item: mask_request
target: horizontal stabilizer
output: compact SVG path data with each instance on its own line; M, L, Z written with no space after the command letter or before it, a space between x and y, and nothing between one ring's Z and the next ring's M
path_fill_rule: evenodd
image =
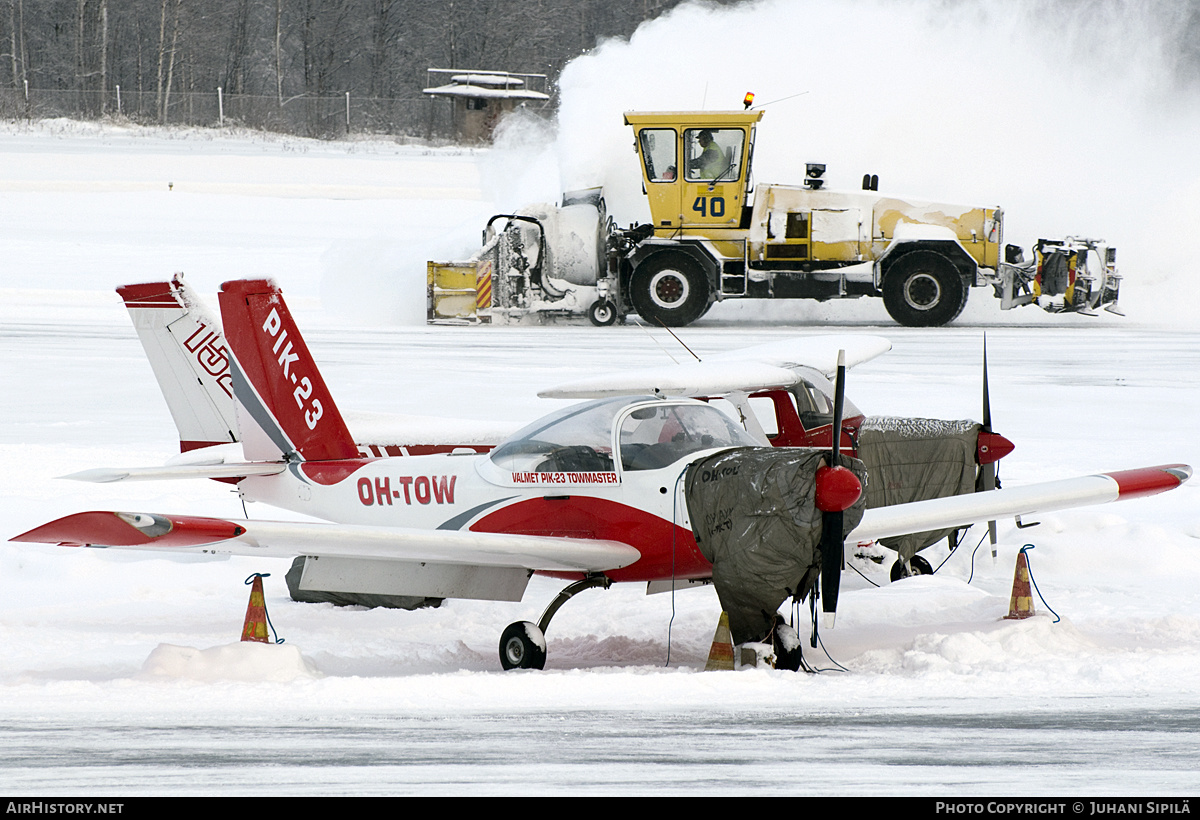
M1015 516L1029 515L1147 496L1175 489L1191 477L1192 469L1189 465L1175 464L1098 474L985 492L967 494L870 509L866 511L860 524L846 536L846 541L867 541L891 536L970 525L977 522Z
M126 480L212 479L225 478L237 478L255 475L273 475L283 472L286 468L286 464L278 462L232 463L129 468L96 468L65 475L60 478L93 483L110 483Z
M627 566L640 559L640 551L620 542L449 530L427 530L335 524L247 520L241 521L161 514L93 511L67 516L15 537L13 541L66 545L285 557L300 555L421 561L470 566L517 567L529 570L569 572L598 572Z

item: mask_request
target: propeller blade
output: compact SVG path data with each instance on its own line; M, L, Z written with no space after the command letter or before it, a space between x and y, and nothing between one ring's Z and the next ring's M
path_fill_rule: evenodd
M986 338L986 332L983 338L983 396L982 400L983 404L983 427L987 432L992 432L989 387L987 361Z
M861 484L857 492L843 507L844 493L834 502L817 504L822 511L822 532L820 544L822 553L821 584L822 609L825 614L825 625L830 629L834 625L844 553L843 510L856 501L861 491ZM829 486L840 482L841 474L850 472L840 465L840 451L846 374L845 351L839 349L829 461L829 467L822 471L818 471L818 497L823 498L833 494L826 491Z
M992 425L987 360L986 333L983 334L983 358L982 395L983 411L982 432L992 433ZM981 466L979 479L977 483L977 491L985 491L994 490L998 486L997 475L997 462L992 462ZM994 564L997 560L997 524L995 520L988 520L988 533Z
M844 552L843 529L843 512L823 512L823 517L820 547L822 552L821 585L822 610L825 614L824 625L828 628L834 627Z
M846 377L845 350L838 350L837 369L835 388L834 412L831 437L830 467L837 467L840 463L840 444L844 405L845 381Z

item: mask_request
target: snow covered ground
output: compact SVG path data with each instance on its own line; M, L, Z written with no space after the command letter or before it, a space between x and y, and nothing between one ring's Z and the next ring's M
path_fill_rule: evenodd
M1200 479L1171 494L1125 504L1046 515L1032 530L1000 522L1000 559L994 566L975 529L955 556L939 546L926 550L938 574L888 585L887 566L856 559L845 577L837 629L822 632L824 650L806 650L817 676L764 670L702 673L720 608L711 589L648 597L636 586L583 593L552 624L545 672L501 673L496 644L505 624L539 615L561 584L535 578L521 604L454 601L414 613L293 604L282 581L287 562L243 558L204 560L0 543L0 791L33 794L893 794L1190 795L1200 784ZM662 363L674 344L635 327L428 328L422 324L424 260L468 253L487 217L526 185L540 148L516 145L493 151L414 147L383 141L325 143L232 132L150 131L60 123L0 126L0 381L0 536L7 538L60 515L93 508L240 516L240 502L216 482L85 485L54 477L90 467L158 464L178 449L175 432L114 287L183 272L212 305L220 281L267 275L279 280L341 407L471 418L517 426L560 404L536 398L537 389L591 372ZM1018 445L1000 469L1006 485L1158 463L1200 463L1200 331L1185 297L1157 311L1158 295L1193 293L1197 270L1185 256L1167 271L1150 252L1121 255L1129 317L1051 317L1029 308L1006 315L980 290L954 327L915 331L892 326L879 302L719 306L682 336L701 355L800 334L857 329L891 337L894 351L851 372L849 394L866 413L978 419L980 346L986 328L995 426ZM284 645L237 645L253 572L265 572L269 611ZM1027 543L1043 602L1031 620L1006 622L1016 552ZM1110 235L1120 247L1154 244L1134 227L1135 236ZM632 174L626 139L617 168ZM284 515L251 506L253 517Z
M550 629L548 669L540 674L500 672L495 645L506 623L539 614L559 585L536 578L521 604L450 601L443 608L412 613L294 604L282 581L286 562L242 558L214 561L0 544L0 782L7 791L45 794L474 792L1177 793L1195 792L1200 761L1200 530L1195 485L1172 494L1119 506L1054 514L1027 531L1002 522L1000 561L972 552L979 533L934 576L887 585L886 566L855 562L866 579L848 573L838 626L808 660L825 671L815 676L766 671L701 673L719 610L711 589L651 598L635 587L585 593L562 610ZM0 522L6 537L71 511L114 508L238 516L241 505L226 487L211 482L106 486L59 481L54 477L91 466L157 464L177 446L173 428L113 286L183 269L205 294L226 277L274 274L298 307L303 328L341 405L352 409L453 415L516 425L558 404L534 397L537 389L587 372L666 361L659 345L636 326L488 328L365 325L321 307L322 270L311 261L339 243L390 236L373 208L392 209L400 223L479 202L479 188L420 200L264 194L252 175L258 152L299 179L326 161L389 169L364 174L365 186L436 163L445 177L470 179L478 154L370 145L301 145L240 137L205 142L152 136L122 138L70 129L9 132L0 139L5 265L0 304L0 455L9 466L0 480ZM1019 445L1001 470L1012 485L1097 470L1179 461L1200 464L1199 332L1144 321L1031 315L987 330L996 425ZM977 418L982 321L969 317L950 328L917 332L886 324L880 307L847 304L842 324L891 337L894 352L852 371L850 393L867 412ZM175 180L205 169L243 179L224 191L77 191L61 157L75 152L119 175L170 161ZM761 326L718 313L683 334L703 354L825 328L799 307ZM1061 623L1046 614L1021 622L1005 621L1016 549L1033 542L1033 575ZM251 572L269 572L266 597L282 646L231 646L239 635ZM16 166L33 178L25 187L12 182ZM975 295L975 314L996 307Z

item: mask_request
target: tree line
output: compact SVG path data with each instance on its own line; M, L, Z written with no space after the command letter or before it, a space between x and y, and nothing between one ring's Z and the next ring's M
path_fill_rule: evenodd
M413 128L382 126L388 131L420 130L428 102L421 94L428 68L489 69L548 75L551 83L567 62L609 37L630 35L639 24L677 6L681 0L265 0L0 0L0 107L0 116L101 116L118 114L139 120L169 123L208 118L208 109L235 120L283 130L322 131L324 120L340 120L343 96L349 123L351 102L377 112L404 109Z

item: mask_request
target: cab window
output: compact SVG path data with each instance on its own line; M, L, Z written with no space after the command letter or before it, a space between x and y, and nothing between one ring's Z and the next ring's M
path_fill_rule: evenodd
M685 180L691 181L716 182L739 180L743 143L745 136L742 129L687 129L684 133L686 164Z
M677 178L677 157L676 132L672 129L644 129L639 132L640 146L645 168L646 178L652 182L671 182Z

